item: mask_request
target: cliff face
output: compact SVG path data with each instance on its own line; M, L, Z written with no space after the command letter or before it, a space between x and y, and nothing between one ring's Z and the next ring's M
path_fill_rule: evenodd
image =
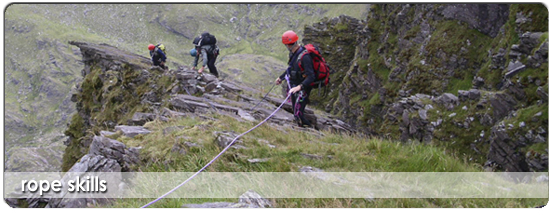
M344 17L327 20L306 28L304 42L310 41L320 45L329 63L336 68L329 95L318 105L346 120L365 133L405 141L415 140L447 146L456 155L485 166L487 170L495 168L510 171L547 171L547 9L541 4L447 4L438 5L425 4L378 4L373 6L366 22Z

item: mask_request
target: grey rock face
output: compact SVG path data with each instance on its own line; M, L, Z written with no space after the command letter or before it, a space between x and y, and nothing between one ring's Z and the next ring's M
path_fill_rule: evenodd
M121 172L122 168L116 160L107 158L101 155L87 154L68 171L72 177L77 172L81 172L83 176L85 172ZM60 198L50 199L47 208L78 208L89 207L89 205L93 205L106 204L110 200L103 198L96 199L92 198L74 198L69 197L65 198ZM116 192L118 185L121 181L109 180L109 192ZM61 179L65 183L72 178L67 174ZM63 196L71 194L64 191ZM114 187L110 185L115 184Z
M435 102L447 108L447 110L453 110L458 104L459 106L459 98L454 95L450 93L445 93L440 96L435 98L434 101Z
M273 207L271 202L269 200L262 197L259 194L252 190L250 190L240 196L238 203L224 202L205 203L201 204L186 204L181 207L185 208L268 208Z
M156 118L156 115L151 113L146 113L136 112L132 117L132 118L129 122L129 124L135 125L142 126L147 122L152 121Z
M225 131L221 132L214 132L215 140L216 144L220 145L219 146L219 147L224 148L228 146L228 145L239 135L234 132L230 131ZM241 143L238 139L235 143Z
M493 38L496 37L500 29L505 23L509 16L509 4L450 4L443 9L442 14L445 18L453 19L465 22L469 24L473 28Z
M121 131L123 135L127 136L128 137L134 137L141 134L147 134L152 132L148 130L141 126L126 126L122 125L120 126L116 126L115 129L117 131Z
M221 82L220 86L227 90L227 91L232 92L237 92L237 93L242 91L243 90L239 87L233 84L226 82Z
M526 153L526 161L531 171L538 172L543 172L547 171L548 167L548 155L531 152L527 152L529 153Z
M505 131L494 127L491 133L490 140L490 150L487 156L490 161L493 161L501 166L505 171L512 172L528 172L529 170L528 165L525 159L524 154L519 152L520 145L515 141L513 141Z
M492 58L492 69L499 69L503 70L507 61L505 57L506 56L506 52L505 49L501 48L500 48L497 54L493 55Z
M493 113L493 117L495 121L499 121L500 120L506 116L513 110L517 103L517 101L511 96L507 94L503 93L499 93L497 94L496 94L489 100L491 105L494 110Z
M106 158L116 160L118 164L122 167L123 171L128 171L131 166L139 163L139 148L128 148L122 143L116 140L101 136L94 136L90 149L89 154L96 155L106 157ZM102 170L98 172L103 172Z
M529 67L538 68L544 63L547 62L548 58L548 42L546 41L541 45L539 49L538 49L534 52L533 56L528 56L527 59L527 64Z
M81 173L82 177L87 172L117 172L128 171L131 166L139 163L139 148L131 148L127 149L123 143L112 139L101 136L94 136L89 153L80 159L68 172L63 178L62 181L68 181L70 176L75 176L75 173ZM91 205L100 205L108 203L109 199L101 198L74 198L66 196L63 198L51 199L46 207L53 208L79 208L88 207ZM116 192L120 186L118 185L123 182L121 176L119 177L109 178L108 191L111 192ZM70 193L66 193L63 195L71 195Z
M504 75L505 78L508 79L512 78L514 76L527 67L519 61L515 62L510 62L509 64L509 68L508 66L507 71Z
M122 159L125 152L126 146L122 143L118 141L101 136L94 136L90 149L89 153L93 155L100 155L105 157L111 159L117 160L118 162L122 162Z
M270 201L266 199L261 197L259 194L252 190L250 190L245 193L241 195L239 199L239 203L243 204L247 204L252 206L256 206L258 208L267 208L272 207L272 205Z
M208 84L214 82L217 86L217 77L213 76L215 75L208 74L204 74L201 76L201 80Z
M467 91L465 90L458 90L458 96L460 101L477 100L481 97L481 93L480 90L476 89L472 89Z
M121 172L121 166L116 160L107 158L101 155L87 154L68 171L71 172Z
M179 95L174 95L170 100L171 105L175 108L182 111L194 113L197 112L205 112L211 107L207 104L203 103L201 98L186 95L178 94Z
M520 36L520 41L519 50L521 53L529 55L534 48L537 47L540 42L539 40L543 33L539 32L526 32Z

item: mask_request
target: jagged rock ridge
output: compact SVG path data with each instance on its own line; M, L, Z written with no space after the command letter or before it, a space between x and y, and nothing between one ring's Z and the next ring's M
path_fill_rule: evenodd
M367 134L405 141L415 140L448 146L455 154L468 156L471 161L484 165L486 170L531 171L547 170L547 31L547 9L541 4L378 4L373 6L366 21L361 21L343 16L306 27L304 40L321 46L327 61L335 66L337 72L328 95L329 100L319 105L327 111L349 122L358 130ZM540 26L526 25L538 18Z

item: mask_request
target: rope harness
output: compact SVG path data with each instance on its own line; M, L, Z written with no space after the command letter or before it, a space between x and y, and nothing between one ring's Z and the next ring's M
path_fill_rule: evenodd
M265 119L261 122L247 131L239 135L232 140L230 144L225 147L222 151L203 167L198 171L186 180L174 188L163 195L143 206L140 208L145 208L162 199L173 192L178 189L189 181L195 177L209 166L231 147L235 142L237 139L252 131L264 123L272 117L275 113L279 111L284 104L290 98L291 94L289 94L279 107Z
M294 117L300 126L301 124L301 117L300 119L301 110L300 112L301 107L300 100L304 98L302 98L303 94L301 90L293 105ZM286 73L285 78L285 79L288 85L288 91L292 88L290 84L289 73L289 69L290 69L289 67ZM290 95L292 94L288 93L289 96L292 96ZM285 103L287 100L283 102Z

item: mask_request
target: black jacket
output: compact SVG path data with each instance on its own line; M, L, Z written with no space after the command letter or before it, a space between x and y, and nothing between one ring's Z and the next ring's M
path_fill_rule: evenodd
M299 55L306 49L302 46L294 53L290 53L288 65L289 65L288 71L284 73L278 78L285 79L286 73L289 72L290 78L290 86L294 87L301 84L303 89L305 87L311 87L310 85L314 82L316 78L313 66L313 62L311 56L308 54L303 55L300 62L303 70L299 67Z
M157 47L155 47L155 49L150 51L150 55L153 62L153 63L158 62L158 63L167 61L166 60L166 56L164 52L160 49Z

